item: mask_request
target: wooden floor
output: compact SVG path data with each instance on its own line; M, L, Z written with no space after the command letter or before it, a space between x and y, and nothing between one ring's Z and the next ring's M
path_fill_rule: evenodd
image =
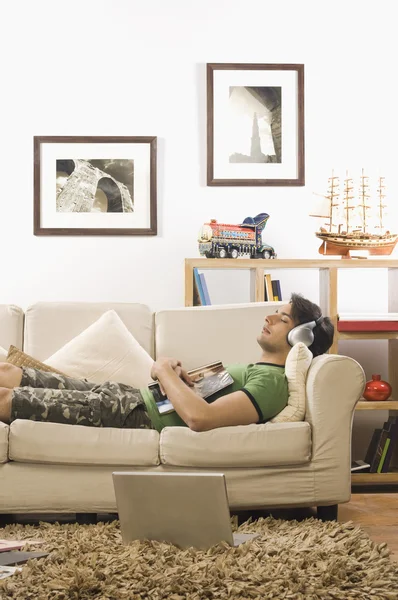
M398 493L353 493L350 502L339 505L338 512L338 522L352 521L362 527L373 541L377 543L386 542L391 550L391 559L398 563ZM271 515L275 518L303 520L312 516L317 517L316 508L301 508L297 509L278 509L267 511L244 511L239 513L239 524L250 518L265 517Z
M398 493L370 493L362 494L356 493L352 494L350 502L339 506L338 517L338 521L346 521L351 520L355 523L359 524L368 534L373 541L379 543L386 542L391 550L391 559L398 563Z

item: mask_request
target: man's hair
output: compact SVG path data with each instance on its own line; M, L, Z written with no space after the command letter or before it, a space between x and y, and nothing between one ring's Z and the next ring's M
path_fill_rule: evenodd
M291 316L297 325L313 321L315 321L323 315L319 306L305 298L300 294L293 293L290 300L291 308ZM334 332L334 327L329 317L324 316L322 322L313 329L314 341L309 348L314 357L324 353L329 349L333 342Z

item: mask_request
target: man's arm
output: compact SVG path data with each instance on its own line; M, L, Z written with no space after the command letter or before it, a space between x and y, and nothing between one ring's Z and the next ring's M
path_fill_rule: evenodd
M186 373L182 370L180 362L173 359L161 358L156 362L152 371L152 376L158 379L177 413L192 431L205 431L220 427L239 425L245 425L258 422L259 416L256 409L245 392L239 391L223 396L209 404L184 383L181 376L185 377Z

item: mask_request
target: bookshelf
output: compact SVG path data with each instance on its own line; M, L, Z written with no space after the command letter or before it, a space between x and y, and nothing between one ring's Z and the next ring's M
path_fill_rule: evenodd
M337 332L338 303L338 270L343 269L388 269L388 312L398 312L398 260L393 259L377 258L363 260L357 259L249 259L244 258L226 259L193 258L185 260L185 306L193 306L193 269L243 269L250 270L255 282L255 302L264 302L264 274L273 270L292 269L309 269L318 271L319 283L319 304L323 313L330 317L335 327L335 336L330 352L338 354L338 344L340 340L388 340L388 380L394 390L398 390L398 331L376 332ZM386 473L352 473L352 485L370 486L375 485L398 485L398 470ZM358 402L355 410L388 410L392 414L398 414L398 400L392 399L382 402L370 402L363 400Z

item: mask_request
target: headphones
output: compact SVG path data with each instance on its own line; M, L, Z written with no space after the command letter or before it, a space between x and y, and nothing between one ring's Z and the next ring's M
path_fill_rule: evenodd
M298 325L291 330L290 331L287 336L287 340L290 346L294 346L296 343L301 342L307 347L311 346L314 340L314 334L313 332L314 328L323 322L324 318L323 315L316 320Z

